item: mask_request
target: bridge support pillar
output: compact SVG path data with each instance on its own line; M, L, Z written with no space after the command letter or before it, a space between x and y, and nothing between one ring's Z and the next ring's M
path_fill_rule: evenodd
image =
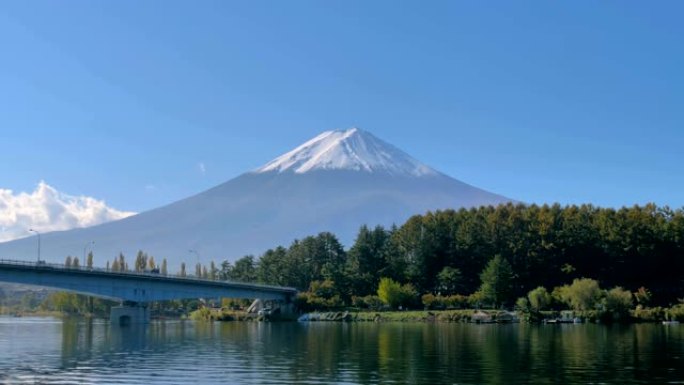
M150 322L150 313L148 307L142 304L121 304L123 305L111 307L110 322L115 325L124 326L135 324L145 324Z

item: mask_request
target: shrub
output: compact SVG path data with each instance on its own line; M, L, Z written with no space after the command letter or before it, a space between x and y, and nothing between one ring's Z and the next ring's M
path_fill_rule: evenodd
M530 307L536 311L540 311L546 309L550 304L552 299L551 296L544 287L540 286L532 290L528 293L527 298L529 302Z
M519 297L516 302L516 306L515 306L517 310L525 312L529 311L530 307L530 301L525 297Z
M363 309L378 309L383 306L383 302L376 296L368 295L364 297L354 296L352 298L352 306Z
M210 321L214 320L214 317L210 309L205 307L203 307L191 313L190 318L194 320L201 321Z
M424 305L426 309L431 309L437 300L436 296L430 293L426 294L425 294L421 297L421 301L423 305Z
M631 313L632 317L641 322L658 322L664 320L666 311L661 307L647 308L643 308L640 304Z
M672 307L666 311L666 319L671 320L684 321L684 304L679 304Z
M558 296L562 301L568 305L574 310L580 310L582 311L595 309L602 295L600 288L596 280L585 278L575 279L572 284L563 286L554 290L554 294Z
M467 307L468 303L468 297L463 295L457 294L446 297L444 300L444 305L448 308L457 308L459 309Z
M605 310L608 312L617 313L615 314L623 315L627 314L633 305L632 296L631 292L620 287L615 287L607 292L603 302L605 306Z
M484 298L481 292L479 291L478 291L468 296L467 302L470 307L473 308L480 308L482 304Z
M419 293L411 283L401 286L401 297L400 304L405 307L412 307L417 305Z
M378 296L384 303L388 305L392 308L395 308L400 305L403 299L403 294L401 285L397 282L389 278L381 278L378 288L377 292Z

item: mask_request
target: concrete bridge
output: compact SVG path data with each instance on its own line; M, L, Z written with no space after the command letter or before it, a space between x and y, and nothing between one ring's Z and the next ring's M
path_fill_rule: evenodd
M219 281L189 277L180 277L148 272L119 272L101 268L73 267L57 264L49 264L42 261L32 262L0 259L0 281L29 285L53 288L71 292L114 300L119 300L123 302L122 306L112 307L111 322L145 322L149 320L148 302L165 300L199 298L244 298L281 301L288 304L297 292L294 288L245 283Z

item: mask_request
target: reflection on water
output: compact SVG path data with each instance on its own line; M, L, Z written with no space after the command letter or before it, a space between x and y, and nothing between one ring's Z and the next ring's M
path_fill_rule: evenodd
M513 383L562 384L606 383L611 384L684 383L684 326L643 325L621 326L581 325L482 325L399 323L394 324L272 323L197 323L186 321L155 322L146 326L120 328L103 321L39 318L0 318L0 383L67 383L176 384L271 383L348 384L352 383L509 384Z

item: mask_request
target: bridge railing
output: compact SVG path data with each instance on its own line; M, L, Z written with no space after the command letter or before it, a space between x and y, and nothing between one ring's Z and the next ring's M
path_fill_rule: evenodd
M256 283L240 282L208 279L195 276L182 276L174 274L168 274L154 273L150 271L138 271L132 270L120 271L109 268L81 266L77 266L54 263L49 263L45 261L29 261L5 259L0 259L0 264L29 267L37 269L54 269L68 271L74 271L93 272L124 276L138 276L158 278L169 278L206 283L226 283L241 286L259 287L264 289L287 290L297 291L295 288L260 284Z

